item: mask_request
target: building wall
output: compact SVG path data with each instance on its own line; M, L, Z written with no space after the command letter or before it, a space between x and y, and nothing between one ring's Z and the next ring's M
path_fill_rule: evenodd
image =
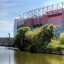
M21 16L17 16L14 21L14 37L17 33L17 27L20 23L18 22L22 20ZM17 24L18 24L18 25L17 26Z
M19 21L18 21L17 25L19 26L20 25L24 25L24 21L26 20L22 19Z
M21 27L25 26L24 25L24 23L25 19L21 19L23 20L18 21L17 26L17 30Z
M62 27L63 29L62 23L63 19L62 18L62 12L58 13L56 13L54 14L48 15L48 24L52 24L56 27L55 34L57 36L59 36L60 33L62 33Z
M17 24L18 20L16 19L15 18L14 25L14 37L16 35L17 31Z
M38 17L34 19L35 18L28 18L24 20L23 20L16 22L15 20L15 28L16 32L15 30L16 34L15 32L16 35L17 31L20 27L27 26L31 28L31 29L35 29L34 28L42 26L46 24L54 24L52 25L56 26L55 34L58 36L60 33L64 32L64 11L62 12L61 12L50 14L46 14L42 16L39 18Z

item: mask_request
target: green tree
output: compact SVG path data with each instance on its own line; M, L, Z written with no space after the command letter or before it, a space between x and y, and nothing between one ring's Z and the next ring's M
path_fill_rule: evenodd
M17 34L14 38L14 42L15 46L21 49L22 49L25 44L25 34L26 32L32 30L28 27L21 27L20 29L19 27Z
M47 43L51 41L51 38L53 38L55 30L55 28L52 24L50 25L47 24L43 26L39 35L39 39L43 42L47 42Z
M15 37L14 38L14 45L19 48L21 48L21 38L20 33L17 33Z
M64 32L59 35L59 39L63 44L64 42Z

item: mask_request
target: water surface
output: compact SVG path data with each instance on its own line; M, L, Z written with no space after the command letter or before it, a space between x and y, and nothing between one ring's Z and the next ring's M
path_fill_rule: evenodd
M8 48L4 47L0 47L0 64L64 64L64 55L56 55L50 54L36 53L22 52L18 51L10 50Z

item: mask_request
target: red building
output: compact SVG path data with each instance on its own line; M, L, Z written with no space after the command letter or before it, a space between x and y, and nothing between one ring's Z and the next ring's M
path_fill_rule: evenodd
M64 32L64 2L62 2L60 3L52 4L52 5L41 8L37 9L27 12L23 13L24 21L24 26L29 26L31 29L42 26L46 24L54 24L52 25L56 26L56 32L55 32L58 37L58 33L59 34L62 32ZM19 26L18 24L17 27ZM20 27L22 27L21 25Z

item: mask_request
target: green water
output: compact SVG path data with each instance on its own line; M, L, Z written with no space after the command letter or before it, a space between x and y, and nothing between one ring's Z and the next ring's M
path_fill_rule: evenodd
M23 52L11 50L8 50L8 49L4 47L0 47L0 64L64 64L64 56L63 55L59 55L47 54L39 53L35 53Z
M64 56L59 55L47 54L35 53L23 52L15 52L14 56L15 54L15 58L16 64L64 64Z

